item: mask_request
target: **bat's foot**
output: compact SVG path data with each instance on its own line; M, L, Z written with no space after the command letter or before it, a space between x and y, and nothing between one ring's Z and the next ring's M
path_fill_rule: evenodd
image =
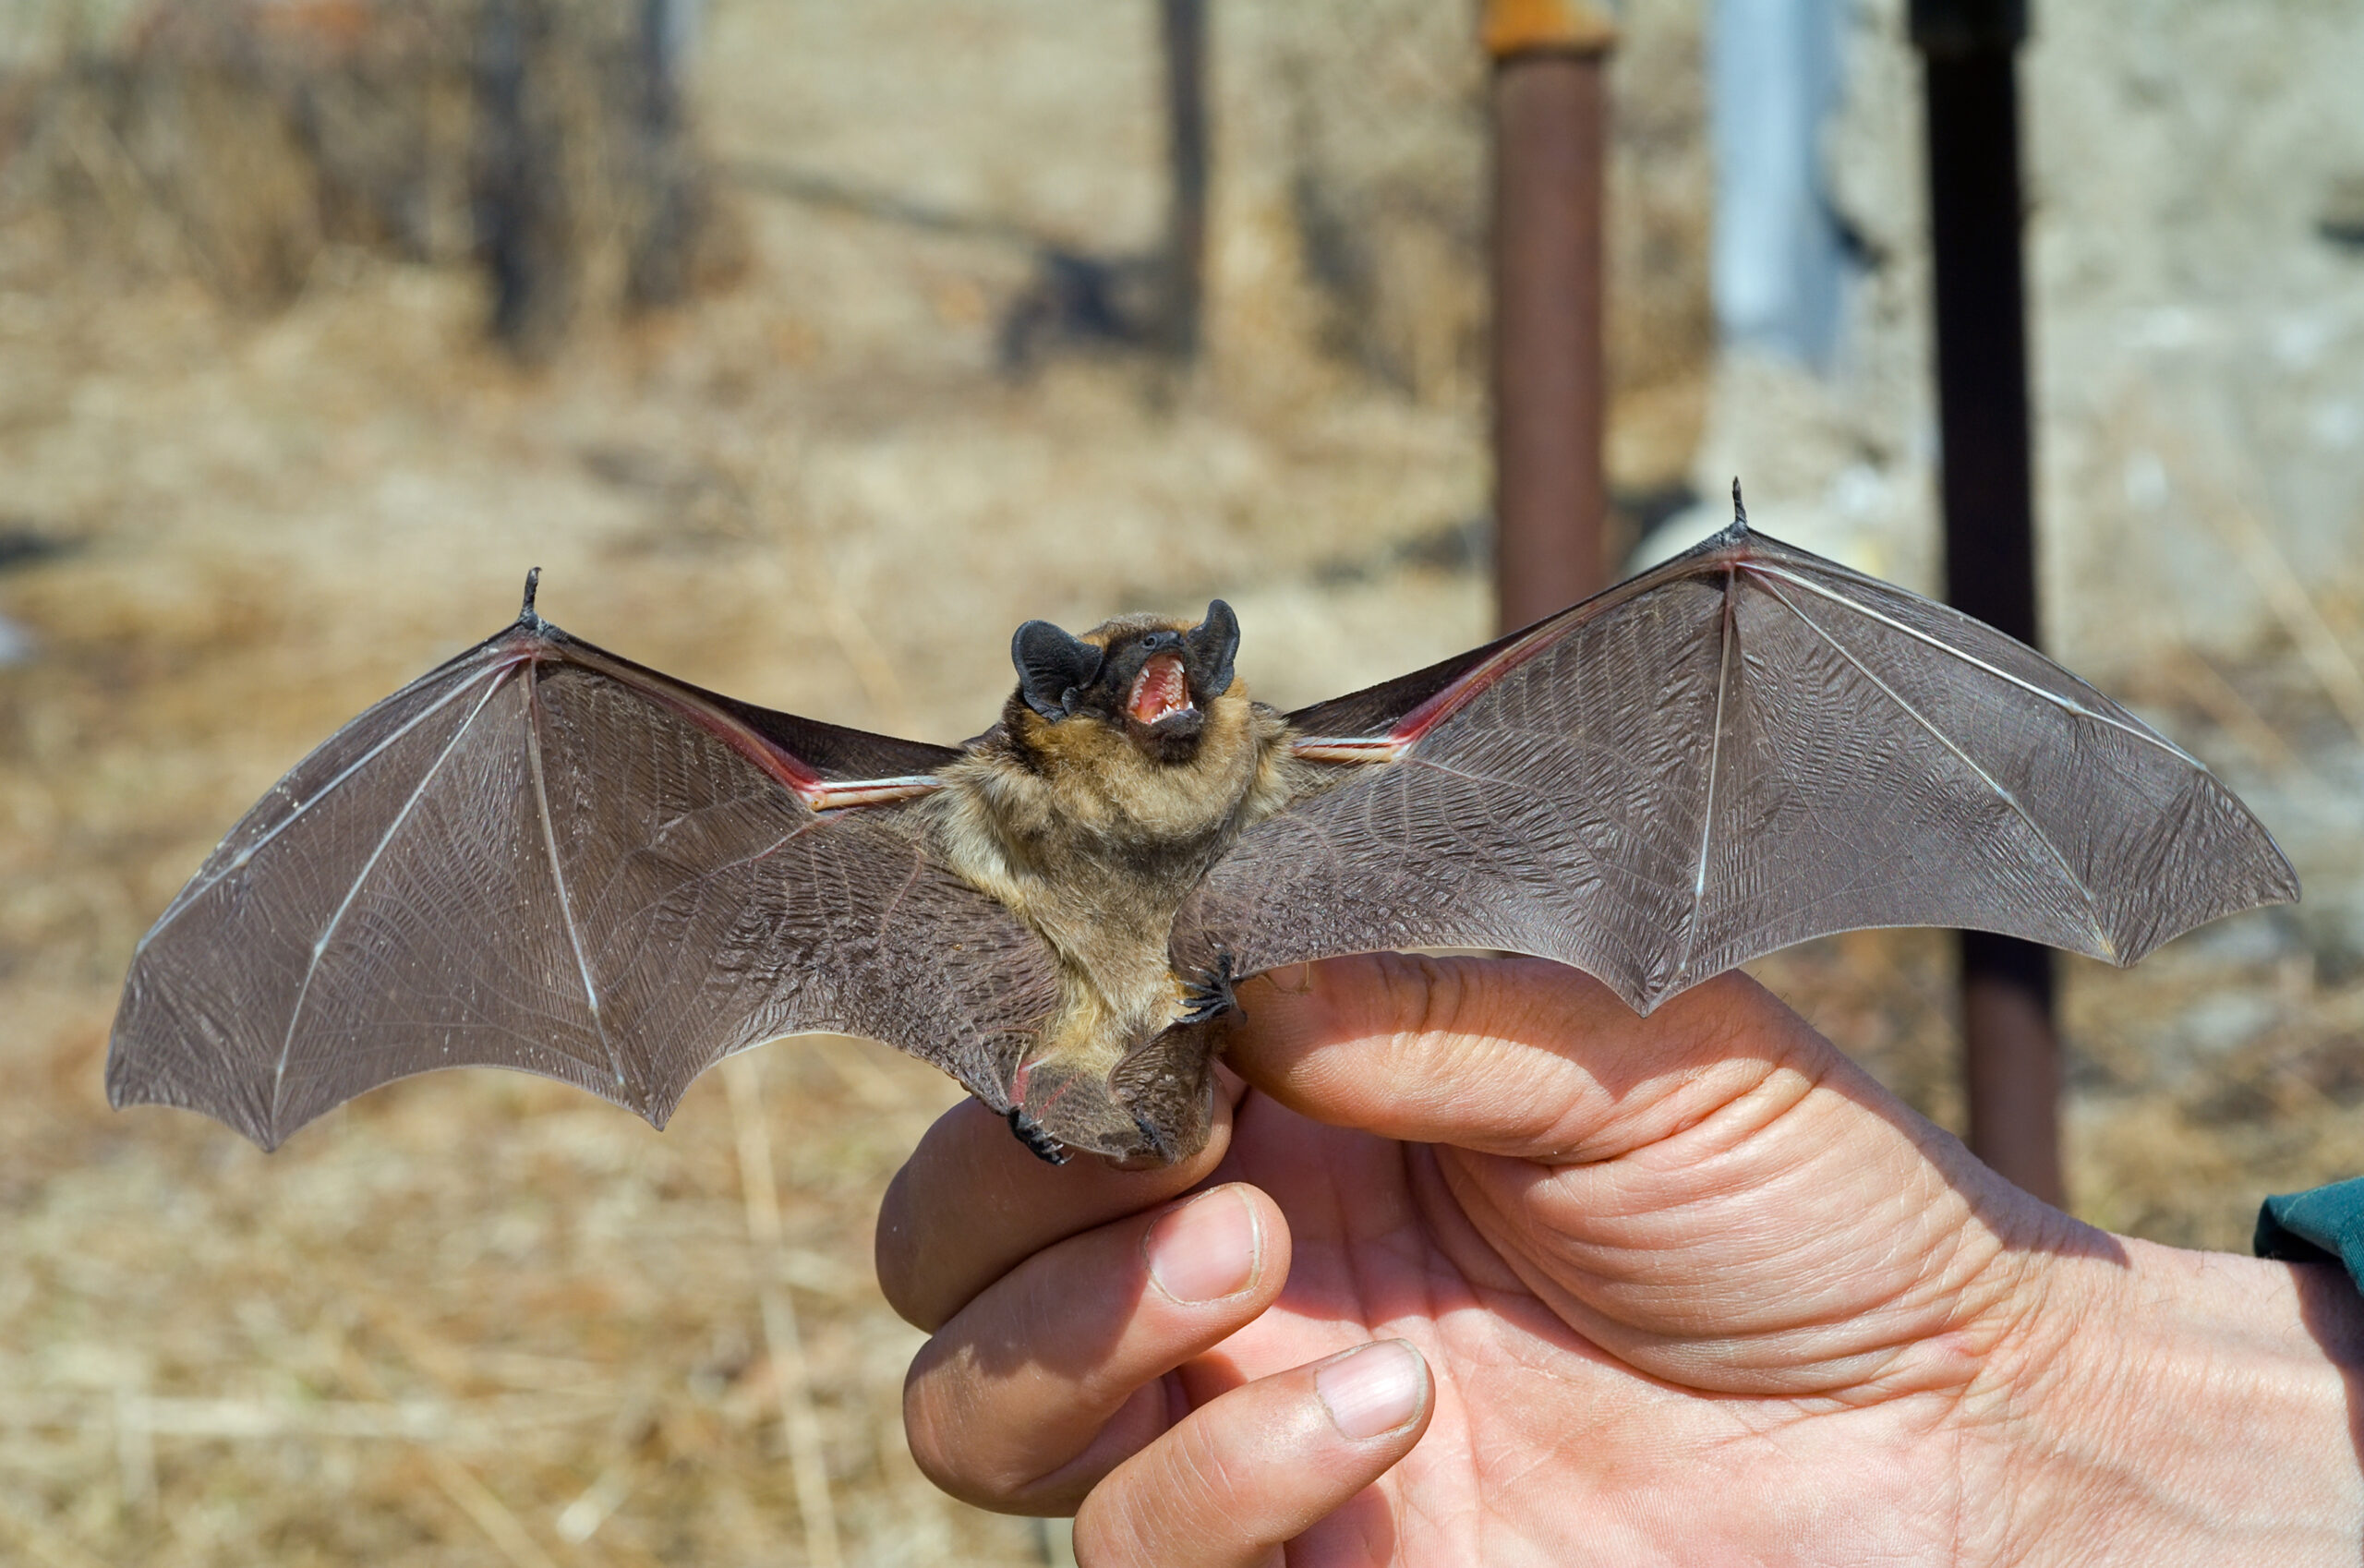
M1144 1154L1138 1157L1138 1164L1142 1168L1157 1168L1174 1164L1177 1156L1173 1142L1152 1120L1136 1112L1135 1119Z
M1054 1165L1064 1165L1069 1160L1063 1145L1021 1108L1012 1107L1007 1114L1007 1120L1013 1133L1025 1147L1038 1158Z
M1234 988L1236 974L1233 959L1228 953L1218 953L1212 970L1183 983L1183 998L1188 1007L1176 1022L1181 1025L1194 1025L1208 1022L1236 1009L1238 1006Z

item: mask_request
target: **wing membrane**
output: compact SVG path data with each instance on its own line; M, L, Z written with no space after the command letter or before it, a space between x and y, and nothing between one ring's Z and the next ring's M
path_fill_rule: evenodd
M535 1072L587 1088L661 1125L695 1075L730 1052L784 1033L827 1029L874 1036L941 1065L990 1102L1006 1104L1008 1072L1055 1000L1055 973L1040 942L1005 911L935 867L910 812L920 769L954 754L752 709L631 665L529 617L364 714L290 773L232 832L142 944L116 1018L107 1078L115 1103L160 1102L205 1109L270 1148L310 1118L378 1083L440 1067L481 1063ZM898 768L883 804L815 811L863 766Z
M2042 656L1966 616L1738 527L1646 574L1473 655L1297 716L1342 756L1341 719L1374 725L1359 741L1384 762L1335 764L1336 782L1250 830L1182 911L1176 945L1185 962L1228 951L1242 972L1338 953L1394 947L1482 946L1535 953L1593 971L1639 1009L1749 959L1815 935L1880 925L1947 925L2005 932L2128 964L2170 936L2227 912L2297 897L2296 877L2260 824L2195 761Z

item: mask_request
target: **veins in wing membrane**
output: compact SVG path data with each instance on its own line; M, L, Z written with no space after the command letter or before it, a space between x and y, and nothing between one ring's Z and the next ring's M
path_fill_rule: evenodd
M1754 577L1768 580L1768 589L1811 627L1816 625L1769 585L1771 578L1787 582L1919 642L1953 659L1977 669L2066 711L2106 726L2201 768L2202 765L2170 742L2152 730L2046 688L1881 611L1863 600L1849 597L1798 573L1754 561L1743 567Z
M612 1080L620 1096L631 1092L622 1063L602 1013L599 994L584 945L567 874L559 851L556 826L551 814L545 767L539 684L528 664L522 718L525 730L535 804L568 943L582 983L593 1027L608 1059Z
M2093 892L2018 795L2000 781L1831 633L1769 582L1766 585L1767 593L1831 647L1897 707L1973 773L1979 780L2016 814L2049 854L2085 905L2096 933L2106 947L2112 945ZM2009 679L1993 667L1937 643L1932 643L1975 667ZM2088 718L2100 718L2077 706L2061 703L2063 708Z
M329 946L368 879L455 751L517 668L513 663L490 670L484 695L442 747L380 838L312 946L289 1017L272 1075L271 1122L275 1128L283 1108L285 1080L299 1023L314 981ZM330 785L308 799L306 809L356 771L347 767ZM416 722L404 725L399 733L406 734L416 727ZM456 689L453 695L474 684L472 681ZM368 754L373 757L384 749L381 744ZM430 712L444 706L440 701Z
M299 801L281 794L289 802L285 814L217 865L210 865L186 886L139 941L135 958L184 912L231 874L243 868L259 851L299 822L334 792L447 706L467 694L478 680L489 679L497 684L514 666L500 664L457 684L339 769L331 778ZM286 779L274 786L274 795L285 790ZM396 702L420 681L388 701ZM334 745L334 737L320 749Z
M1717 808L1717 790L1725 731L1727 700L1731 683L1737 615L1738 572L1728 565L1720 611L1720 643L1697 853L1689 915L1685 923L1683 947L1672 974L1678 983L1689 974L1703 911Z

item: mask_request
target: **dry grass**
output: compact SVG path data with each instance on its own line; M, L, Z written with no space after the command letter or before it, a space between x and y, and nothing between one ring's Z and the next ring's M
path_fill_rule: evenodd
M884 1309L868 1272L868 1230L886 1175L955 1090L933 1070L854 1042L799 1039L765 1053L762 1076L702 1083L665 1133L533 1080L465 1074L374 1094L268 1159L194 1117L105 1110L97 1085L113 991L136 935L230 819L306 746L371 698L507 616L525 567L545 566L544 609L568 625L699 681L819 716L950 739L980 728L1000 700L1008 626L1032 613L1083 624L1118 607L1233 597L1251 627L1248 667L1277 697L1307 697L1465 644L1482 630L1483 594L1473 574L1395 564L1405 544L1456 528L1484 504L1476 425L1467 401L1410 402L1300 346L1220 355L1192 386L1128 362L1062 365L1019 387L993 370L994 308L1024 283L1027 259L989 238L924 234L845 213L754 204L761 274L696 312L584 340L538 375L480 347L475 280L330 244L283 311L242 316L193 274L105 289L62 266L40 211L0 234L0 449L7 525L66 548L6 580L0 609L37 637L41 658L0 676L0 1560L183 1564L1043 1561L1038 1527L952 1504L917 1477L899 1433L899 1379L918 1336ZM1284 276L1254 308L1297 309Z
M665 1135L552 1084L494 1073L433 1077L371 1094L268 1158L193 1116L105 1109L99 1077L114 990L137 935L234 815L328 728L510 614L525 567L546 567L542 608L570 628L698 681L817 717L948 739L980 728L1001 697L1011 624L1231 597L1248 628L1242 669L1263 695L1296 702L1384 676L1475 641L1488 614L1479 577L1444 547L1485 505L1480 423L1456 352L1405 336L1409 391L1324 352L1325 302L1294 261L1285 139L1244 66L1231 77L1213 359L1189 381L1121 360L1062 364L1019 386L994 372L994 310L1026 282L1028 258L998 239L750 198L751 278L694 311L584 338L536 374L482 348L474 280L330 243L280 312L237 315L192 277L103 289L62 264L39 213L0 229L0 520L66 547L0 579L0 609L36 636L42 657L0 675L0 1560L54 1563L1040 1562L1037 1530L943 1500L915 1474L899 1429L899 1382L918 1336L886 1311L868 1271L868 1229L886 1176L955 1090L929 1068L855 1042L800 1038L697 1086ZM853 9L716 8L711 99L726 152L779 154L1116 249L1145 237L1156 146L1139 124L1140 18L1079 4L1022 29L995 7L902 3ZM2278 927L2170 950L2133 975L2074 970L2067 1016L2079 1057L2072 1175L2093 1217L2170 1238L2237 1246L2258 1191L2360 1168L2350 1109L2364 1093L2364 995ZM1762 967L1826 1029L1942 1121L1955 1118L1943 946L1888 934L1820 944ZM2286 681L2286 658L2138 693L2208 756L2319 755L2322 701ZM1640 449L1686 451L1697 411L1695 360L1639 378L1622 415ZM931 68L898 30L1008 85L998 99ZM1445 81L1432 103L1448 162L1476 145ZM1403 189L1393 166L1333 175L1351 193ZM893 54L899 67L846 86L845 62ZM1388 309L1419 317L1417 277L1396 282Z
M151 1562L751 1560L810 1539L821 1473L850 1562L1035 1561L1032 1531L936 1499L902 1453L898 1389L915 1335L885 1313L867 1273L867 1232L884 1178L954 1090L933 1070L852 1043L799 1040L772 1050L755 1117L777 1166L778 1238L748 1236L745 1148L718 1081L700 1086L666 1135L542 1083L487 1075L424 1081L376 1095L267 1159L190 1116L106 1112L97 1092L111 994L132 940L222 826L308 742L376 694L505 617L525 564L549 568L543 607L570 625L699 680L805 711L951 738L980 726L997 703L1007 624L1036 611L1079 622L1116 604L1232 593L1255 628L1259 662L1408 614L1390 640L1296 674L1309 691L1468 642L1483 613L1476 579L1417 570L1317 595L1309 573L1342 550L1375 556L1475 503L1448 492L1459 418L1386 403L1309 420L1273 442L1223 411L1153 412L1128 368L1084 367L1013 393L975 365L901 371L920 415L842 369L717 393L768 307L747 299L585 353L539 381L472 347L467 283L353 259L353 276L260 329L226 320L194 294L24 305L11 353L72 389L63 412L14 437L19 506L76 548L8 581L5 609L40 640L40 661L0 673L0 954L6 954L0 1325L0 1517L25 1550ZM1369 535L1275 527L1264 509L1374 522Z

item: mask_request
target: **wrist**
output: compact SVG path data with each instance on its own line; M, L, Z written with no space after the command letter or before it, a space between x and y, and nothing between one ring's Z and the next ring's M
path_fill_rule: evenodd
M2057 1254L2030 1276L2035 1298L1982 1383L1999 1448L2002 1539L1993 1560L2027 1568L2070 1563L2355 1563L2364 1534L2364 1490L2350 1391L2364 1398L2364 1301L2340 1269L2189 1251L2088 1232L2105 1243L2085 1255Z

